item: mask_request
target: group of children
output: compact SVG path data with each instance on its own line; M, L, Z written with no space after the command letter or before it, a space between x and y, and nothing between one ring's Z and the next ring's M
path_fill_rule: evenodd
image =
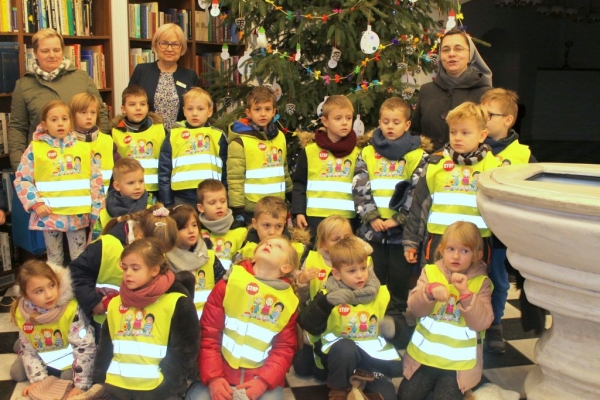
M191 88L184 97L184 121L166 133L159 116L148 112L147 97L142 88L130 86L122 94L122 115L116 118L110 135L97 129L98 102L92 95L79 94L68 105L54 100L44 108L41 122L16 174L15 189L26 210L31 212L30 229L44 231L49 263L29 260L19 269L20 296L10 311L20 330L20 357L11 370L12 378L31 381L22 395L88 398L282 399L285 374L293 363L296 373L327 380L331 399L345 399L350 392L363 393L368 399L424 399L431 391L456 400L480 381L485 330L498 339L485 349L500 353L504 351L500 322L508 289L504 251L487 227L475 204L477 174L490 168L533 161L530 153L511 128L516 119L516 94L503 89L492 89L481 98L482 105L465 102L447 114L451 141L434 154L429 140L410 134L410 107L405 101L393 97L381 104L379 128L359 140L352 130L353 106L345 96L330 96L322 107L323 128L303 136L304 145L292 178L288 171L285 136L275 126L275 94L267 87L257 87L247 96L246 116L232 124L227 135L206 123L214 110L210 95L200 88ZM68 270L61 270L63 233L67 236L71 260ZM408 286L418 260L422 269L416 287ZM390 377L405 375L397 394ZM418 319L412 336L407 315ZM396 348L408 347L402 363ZM58 373L72 367L72 375ZM296 226L288 226L288 213Z

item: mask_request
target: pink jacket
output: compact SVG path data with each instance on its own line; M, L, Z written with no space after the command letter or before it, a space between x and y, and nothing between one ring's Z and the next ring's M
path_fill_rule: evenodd
M91 167L92 174L90 178L91 186L92 214L70 215L62 215L52 214L47 217L41 218L32 210L35 205L43 202L38 193L33 176L35 165L32 144L30 144L24 152L17 170L14 184L16 192L26 211L31 213L29 225L29 230L75 231L90 226L90 217L95 221L98 217L100 211L104 206L104 195L102 177L98 166L94 161ZM40 123L33 135L33 141L43 141L61 151L65 148L73 146L77 140L75 136L71 131L64 139L56 139L43 130ZM90 151L90 156L93 161L93 151Z
M459 387L463 393L477 385L481 379L483 367L483 348L479 332L484 331L489 328L493 320L493 312L491 304L491 298L492 288L490 279L486 279L479 292L462 301L457 305L469 328L478 332L477 361L475 366L472 370L457 371L457 379ZM429 283L424 267L416 286L409 294L408 303L408 311L418 319L430 314L436 304L436 300L430 300L426 292ZM407 351L403 359L403 376L409 380L421 364L414 360ZM478 266L472 266L466 273L468 280L480 275L486 275L487 266L483 263ZM445 277L450 281L451 272L446 268L440 259L436 264Z

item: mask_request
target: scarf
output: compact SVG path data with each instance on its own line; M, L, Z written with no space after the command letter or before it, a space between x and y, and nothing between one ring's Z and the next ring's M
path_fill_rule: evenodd
M467 69L459 77L453 77L447 74L447 72L441 62L438 63L439 69L436 81L441 82L448 90L452 90L455 88L469 88L472 86L473 82L479 80L481 75L481 84L483 85L492 86L492 72L480 55L474 43L470 37L466 36L468 41L470 53L470 60Z
M142 124L146 121L145 120L141 122L137 123L134 123L130 121L126 118L124 118L123 121L126 128L128 132L139 132L141 129Z
M490 149L487 144L480 144L477 149L469 153L463 154L455 152L451 147L449 143L446 143L443 148L443 152L444 156L450 156L454 162L459 165L473 165L479 162L484 159Z
M215 221L210 221L205 218L204 214L200 214L199 218L201 225L212 233L219 235L224 235L229 231L234 220L233 214L231 209L228 209L227 215L220 219Z
M357 138L355 132L351 131L347 136L335 143L330 140L325 129L320 129L315 132L315 141L320 148L330 151L336 158L340 158L344 157L348 155L352 152L356 145Z
M97 138L99 133L99 129L98 126L95 126L86 132L81 132L74 128L73 131L78 140L84 142L94 142Z
M18 301L18 306L19 310L26 321L39 325L51 323L57 321L63 314L68 304L58 305L51 309L45 309L35 306L31 301L27 300L22 296Z
M143 308L153 303L171 287L175 280L175 274L170 270L168 270L164 273L160 273L147 284L140 288L133 290L128 289L123 281L120 286L120 294L123 305L128 307Z
M373 133L371 142L378 154L379 154L389 160L400 160L409 152L420 147L421 141L419 136L413 136L408 131L399 138L395 140L389 140L385 138L380 128L377 128Z
M53 71L49 72L43 71L39 66L37 62L31 64L32 66L32 72L39 76L43 79L49 82L53 80L63 71L67 69L70 65L70 60L64 57L63 60L59 67Z
M348 289L353 291L356 300L356 304L367 304L373 301L377 295L380 287L380 283L375 274L373 268L369 268L369 276L365 286L361 289L352 289L346 285L340 280L336 280L333 276L329 276L325 286L328 293L330 293L340 289Z
M209 260L207 247L203 239L200 237L194 247L189 250L181 249L176 247L167 253L166 257L170 264L174 272L187 271L194 271L205 265Z
M262 128L257 125L251 120L248 117L247 121L247 125L251 127L254 131L261 132L265 132L265 134L268 140L272 140L273 139L277 136L279 132L275 122L271 121L266 127L267 128Z

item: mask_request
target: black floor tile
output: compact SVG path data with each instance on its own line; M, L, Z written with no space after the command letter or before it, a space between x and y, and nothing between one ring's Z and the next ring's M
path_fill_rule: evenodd
M0 400L10 400L10 399L13 394L14 389L17 383L14 381L10 380L8 381L0 381ZM20 397L20 392L19 395Z
M327 399L328 397L329 390L326 385L322 385L318 386L314 386L302 387L291 388L293 394L296 399L301 400L316 400Z
M15 342L18 338L18 332L2 332L4 333L0 333L0 354L8 354L13 352L13 347Z
M541 335L536 335L534 330L529 331L527 332L523 331L521 319L519 318L513 318L509 319L502 319L503 335L506 340L515 340L535 338L539 338Z
M521 353L508 342L506 345L506 350L505 354L499 355L484 352L484 369L490 369L529 365L535 364Z
M11 297L2 297L0 300L0 313L9 313L13 300L13 298Z

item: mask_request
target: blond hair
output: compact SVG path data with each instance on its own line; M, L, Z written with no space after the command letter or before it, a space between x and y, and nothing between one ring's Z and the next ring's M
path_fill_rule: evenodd
M183 106L185 107L188 101L199 99L205 99L210 109L213 107L213 100L209 93L205 90L199 87L193 87L183 95Z
M350 236L340 240L328 249L328 253L330 257L332 268L338 270L343 265L350 265L366 263L368 255L363 243L360 239L354 236Z
M118 181L122 179L123 175L136 171L140 171L144 172L144 168L138 160L128 157L119 159L114 165L113 168L113 181Z
M256 203L254 213L253 215L256 220L262 214L267 214L274 218L287 217L288 210L286 205L285 200L275 196L264 196Z
M483 244L483 240L480 232L476 225L470 222L462 221L457 221L446 228L439 245L436 250L436 260L442 259L443 255L443 251L446 247L449 240L454 240L471 249L474 253L473 264L475 265L482 259Z
M253 88L251 92L246 96L246 108L248 109L252 107L253 105L267 102L271 103L273 107L275 107L276 101L276 96L274 92L269 88L265 86L258 86Z
M26 298L27 284L28 280L33 277L44 277L50 280L58 287L60 287L60 281L54 270L46 262L39 260L33 259L25 262L23 264L18 270L16 278L16 283L19 289L19 296ZM15 323L16 319L16 314L18 307L19 298L15 298L11 305L10 316L11 322Z
M346 218L336 215L331 215L320 222L317 228L316 236L315 241L315 248L318 249L323 245L323 242L329 238L332 233L340 229L344 226L351 228L350 222Z
M37 52L39 45L39 41L45 39L57 37L60 41L61 47L64 53L65 46L63 38L57 31L51 28L46 28L38 31L33 35L32 40L32 46L35 54Z
M285 241L288 245L288 257L287 262L291 267L291 271L281 277L288 280L296 296L299 297L298 286L295 277L295 273L299 268L299 258L297 252L292 245L290 239L283 235L275 235L259 242L256 248L257 249L263 244L267 241L277 239L281 239Z
M379 111L379 115L380 119L383 110L395 111L399 112L403 114L405 120L410 120L411 108L407 101L401 98L397 97L392 97L385 100L382 104Z
M480 100L480 104L487 103L496 102L498 103L502 113L507 114L513 116L513 125L516 120L518 112L518 97L517 93L511 90L500 88L495 88L487 91L483 94Z
M95 103L97 114L95 125L99 125L100 121L100 116L99 112L100 108L100 102L97 97L86 92L82 92L77 94L72 97L69 103L69 108L72 116L79 112L86 112L90 105Z
M180 26L176 24L172 23L166 23L158 28L153 37L151 46L153 51L158 54L158 44L165 36L169 36L171 34L175 34L178 40L181 44L181 57L185 54L187 50L187 41L184 33Z
M350 100L346 96L340 95L332 95L327 98L323 105L322 110L322 116L327 117L335 109L348 109L354 112L353 106Z
M468 101L463 103L451 110L448 114L446 118L446 122L449 126L454 121L460 122L466 119L470 119L475 121L479 129L484 130L486 129L486 125L489 118L487 111L482 105L478 105L472 102Z

